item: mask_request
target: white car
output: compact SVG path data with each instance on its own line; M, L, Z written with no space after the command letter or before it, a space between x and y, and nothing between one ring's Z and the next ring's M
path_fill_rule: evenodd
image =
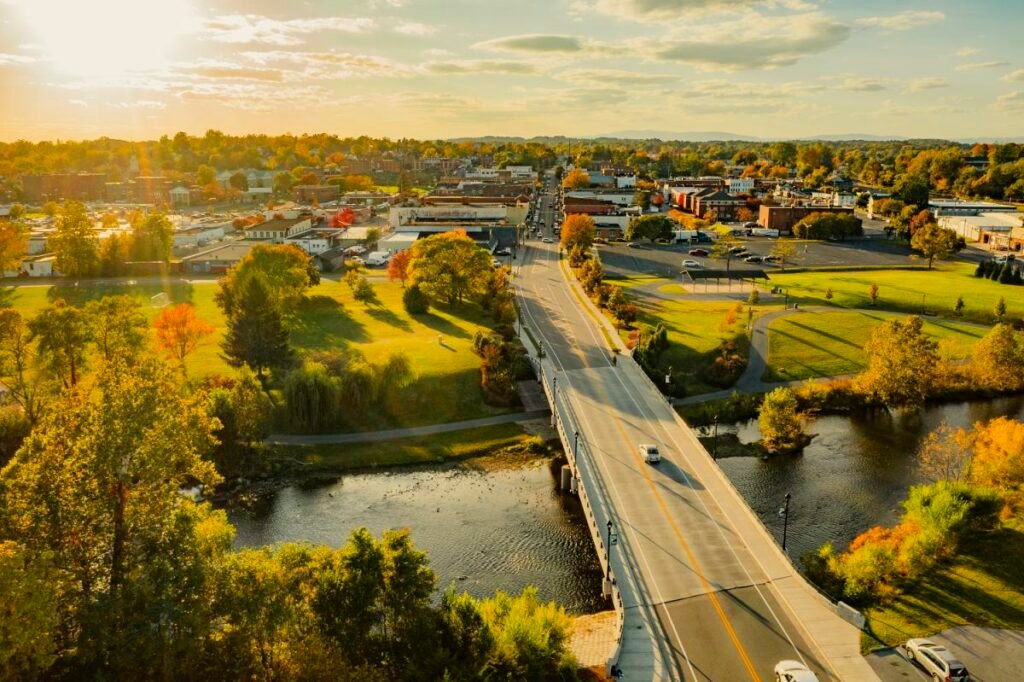
M776 664L774 670L775 680L778 682L818 682L817 676L804 664L798 661L788 660L783 660Z
M937 682L969 682L970 676L965 665L961 662L946 648L927 639L915 638L907 641L905 648L909 659L916 662Z
M690 259L686 259L682 261L682 267L694 268L698 268L702 266L698 261Z
M658 464L661 460L661 456L658 447L652 444L639 444L638 447L640 454L646 463L651 464Z
M553 240L551 238L547 237L546 237L542 239L542 242L545 243L549 244L553 243Z

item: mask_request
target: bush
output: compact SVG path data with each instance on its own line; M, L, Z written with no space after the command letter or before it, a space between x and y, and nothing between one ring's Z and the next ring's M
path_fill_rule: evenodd
M412 315L419 315L426 314L429 310L429 300L418 284L412 284L403 291L403 304L407 312Z
M761 433L761 443L770 452L792 452L801 449L804 444L803 420L797 409L797 400L792 390L780 386L767 394L761 406L759 417L759 425Z
M288 423L301 431L318 431L338 423L341 416L341 400L342 386L338 378L330 373L324 364L317 362L307 362L301 367L291 372L286 376L283 387Z
M0 467L7 463L19 448L31 430L31 426L21 407L15 404L0 405Z
M729 339L720 344L711 363L704 368L701 373L703 379L709 384L722 388L729 387L737 381L747 366L747 359L737 351L735 340Z

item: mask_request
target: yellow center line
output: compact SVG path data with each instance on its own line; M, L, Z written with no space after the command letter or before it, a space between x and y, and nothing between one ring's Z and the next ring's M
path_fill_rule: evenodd
M724 611L713 587L702 571L700 564L685 538L680 528L672 517L667 505L647 469L648 465L640 458L617 417L613 421L625 445L633 454L633 458L639 465L641 473L653 493L661 511L668 522L679 544L683 549L692 565L694 572L700 580L717 613L751 678L755 682L760 682L760 678L728 617ZM608 400L607 393L604 400Z

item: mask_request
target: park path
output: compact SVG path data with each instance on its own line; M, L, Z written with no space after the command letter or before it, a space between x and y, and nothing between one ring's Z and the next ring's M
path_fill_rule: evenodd
M483 418L415 427L392 429L370 432L323 434L272 434L264 441L270 444L291 445L344 444L379 442L397 439L438 434L504 424L514 423L548 417L549 409L506 414Z

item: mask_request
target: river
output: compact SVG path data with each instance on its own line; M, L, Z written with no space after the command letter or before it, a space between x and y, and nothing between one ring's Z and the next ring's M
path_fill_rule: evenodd
M485 471L461 466L403 468L344 476L338 483L309 488L289 486L248 509L230 508L227 516L237 528L236 547L299 541L341 546L351 530L364 525L377 535L387 528L410 527L415 545L427 552L441 588L451 584L476 596L487 596L499 589L515 592L532 583L544 600L554 599L575 614L593 613L608 607L600 595L601 573L578 499L558 493L555 473L546 462L534 462L520 467ZM722 459L719 464L766 525L781 540L784 522L779 513L787 491L791 495L787 548L793 558L830 541L840 550L868 526L895 522L909 487L922 480L914 455L922 439L945 420L956 427L1001 416L1024 417L1024 397L934 406L916 413L821 417L811 421L807 430L818 435L801 455L761 459L738 457ZM744 443L759 439L756 421L720 426L720 433L735 432Z
M893 523L900 515L900 504L913 484L923 482L915 454L923 438L945 421L956 428L1002 416L1024 418L1024 397L1017 397L932 406L920 412L819 417L807 424L807 432L818 434L802 455L777 457L765 460L750 457L721 459L720 466L761 519L781 541L784 521L780 514L786 492L791 493L787 547L791 556L796 557L831 541L838 550L844 549L856 535L873 525ZM745 443L760 439L756 419L748 422L719 427L719 433L734 432Z
M458 466L403 468L344 476L338 483L309 488L289 486L248 509L228 508L229 520L237 527L236 548L295 541L341 546L353 528L364 526L377 535L390 528L410 527L414 544L427 553L441 589L451 584L480 598L500 589L514 593L529 585L536 585L541 599L555 600L574 614L593 613L608 607L601 595L601 571L578 499L558 492L556 477L547 462L534 462L514 468L484 471Z

